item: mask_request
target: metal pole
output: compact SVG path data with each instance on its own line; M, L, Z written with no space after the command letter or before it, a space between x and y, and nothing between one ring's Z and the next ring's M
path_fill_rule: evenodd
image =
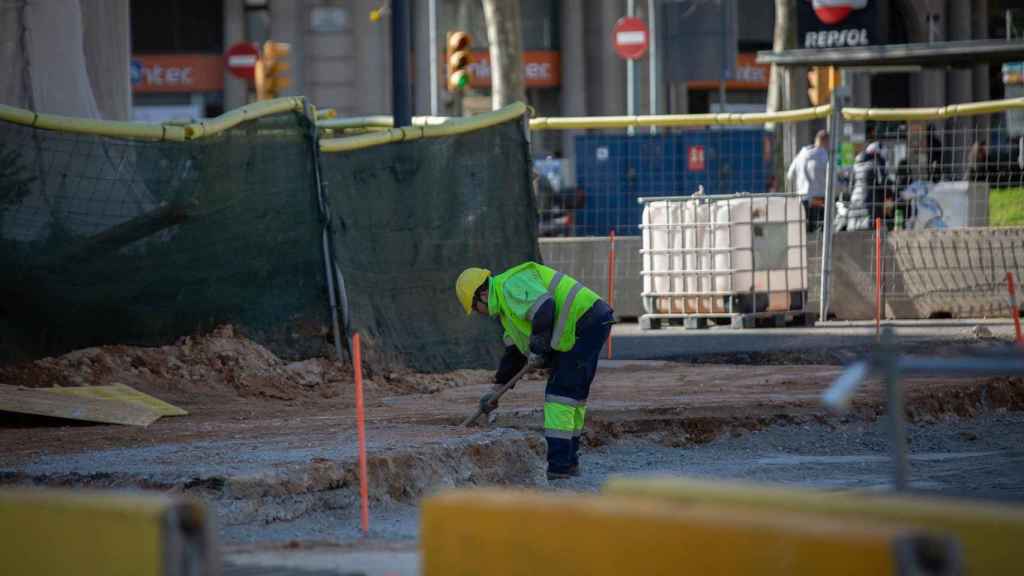
M893 467L893 490L900 491L907 489L909 473L908 453L906 437L906 427L903 397L903 391L900 383L894 338L892 328L887 326L883 332L879 355L886 384L888 401L890 449Z
M408 6L408 0L391 0L392 73L393 101L393 124L395 128L411 125L411 93L409 57L410 51L410 22Z
M721 19L721 32L720 61L719 100L719 113L726 113L726 91L725 84L727 75L728 67L726 60L727 48L727 13L729 0L719 0L720 4Z
M658 82L657 65L658 63L656 17L656 0L648 0L648 22L650 38L649 39L649 114L653 115L657 114L657 104ZM658 129L654 126L650 126L650 134L656 134Z
M632 116L636 115L636 111L635 106L636 102L635 85L635 59L627 59L627 115ZM634 0L627 0L627 16L633 17L635 12L635 4ZM633 126L629 126L627 131L629 135L633 135L635 131Z
M430 116L439 116L438 87L438 64L437 57L438 53L437 32L437 0L428 0L428 14L429 24L428 28L429 54L430 110Z
M824 218L822 234L821 267L819 309L819 321L826 321L828 317L834 215L835 191L837 176L837 141L842 135L842 100L839 96L838 90L833 90L831 97L832 110L828 119L829 143L828 160L826 176L826 192Z

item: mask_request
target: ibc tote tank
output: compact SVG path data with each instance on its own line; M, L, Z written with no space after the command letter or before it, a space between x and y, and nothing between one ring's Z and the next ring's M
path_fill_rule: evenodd
M645 205L642 218L644 258L644 306L647 313L666 317L747 315L799 311L805 306L807 285L805 215L799 196L776 194L744 194L740 195L642 199Z

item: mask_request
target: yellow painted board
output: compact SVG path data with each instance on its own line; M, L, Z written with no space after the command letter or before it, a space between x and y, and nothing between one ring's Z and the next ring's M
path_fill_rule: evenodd
M0 385L0 410L18 413L30 414L102 423L147 426L160 418L160 414L142 404L57 394L44 389L32 389L13 386Z
M187 411L150 395L144 393L122 383L115 383L110 385L94 386L60 387L41 389L45 391L60 394L133 403L147 408L163 416L179 416L188 415Z
M957 537L963 547L965 574L1024 574L1024 505L981 503L954 499L797 489L749 484L662 477L658 478L612 478L605 487L604 493L615 496L641 497L662 502L681 503L697 502L738 509L776 513L792 512L822 514L841 520L859 520L889 522L944 531Z
M568 575L781 574L882 575L900 573L915 562L921 546L930 546L938 562L945 561L955 570L955 544L947 539L904 528L838 521L809 515L753 512L694 504L669 504L638 499L493 489L453 490L424 500L421 519L422 568L425 576L521 576Z
M183 574L187 567L201 568L203 575L220 564L205 508L195 500L159 493L135 493L50 489L0 488L0 556L3 560L2 573L15 575L148 576Z

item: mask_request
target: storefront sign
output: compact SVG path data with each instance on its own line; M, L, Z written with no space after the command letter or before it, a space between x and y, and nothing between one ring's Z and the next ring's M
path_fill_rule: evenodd
M555 87L560 85L560 53L556 51L523 51L525 85L534 88L547 87ZM470 86L474 88L487 88L491 86L491 68L489 51L473 51L472 56L472 61L469 66L470 78Z
M219 55L195 54L153 54L132 56L130 74L133 93L188 92L214 92L223 90L223 58Z
M737 53L734 79L726 81L726 90L765 90L769 87L770 73L770 65L756 63L756 53L750 52ZM686 84L690 90L715 90L719 87L717 79L691 81Z
M878 4L878 0L798 0L798 38L799 48L810 49L826 49L878 45L880 28Z

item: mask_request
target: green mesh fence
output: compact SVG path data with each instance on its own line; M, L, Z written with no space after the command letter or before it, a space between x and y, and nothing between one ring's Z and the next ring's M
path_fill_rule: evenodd
M312 130L304 115L288 113L251 121L218 135L184 143L136 141L35 129L0 121L0 362L35 357L101 344L161 344L226 323L285 358L331 354L331 321L323 255L323 222L318 199ZM499 348L492 323L459 315L453 292L453 280L464 265L477 264L499 268L536 255L535 225L527 178L528 148L520 125L514 122L465 135L319 156L334 220L334 256L347 284L351 325L366 335L368 354L427 371L487 363Z
M484 266L497 272L528 259L539 259L536 237L536 211L529 181L529 150L521 123L514 121L464 135L420 140L344 153L324 153L321 162L332 209L336 257L347 287L352 329L359 331L378 360L402 361L422 371L481 365L501 353L500 329L496 322L465 315L454 295L454 282L466 266Z
M0 122L0 152L5 170L0 175L0 266L5 270L0 307L9 335L13 331L17 350L31 356L108 343L159 344L224 323L236 324L245 334L289 357L323 352L323 337L308 338L309 332L321 333L325 294L312 164L312 143L305 118L288 113L250 122L216 136L184 143L135 141L43 130Z

